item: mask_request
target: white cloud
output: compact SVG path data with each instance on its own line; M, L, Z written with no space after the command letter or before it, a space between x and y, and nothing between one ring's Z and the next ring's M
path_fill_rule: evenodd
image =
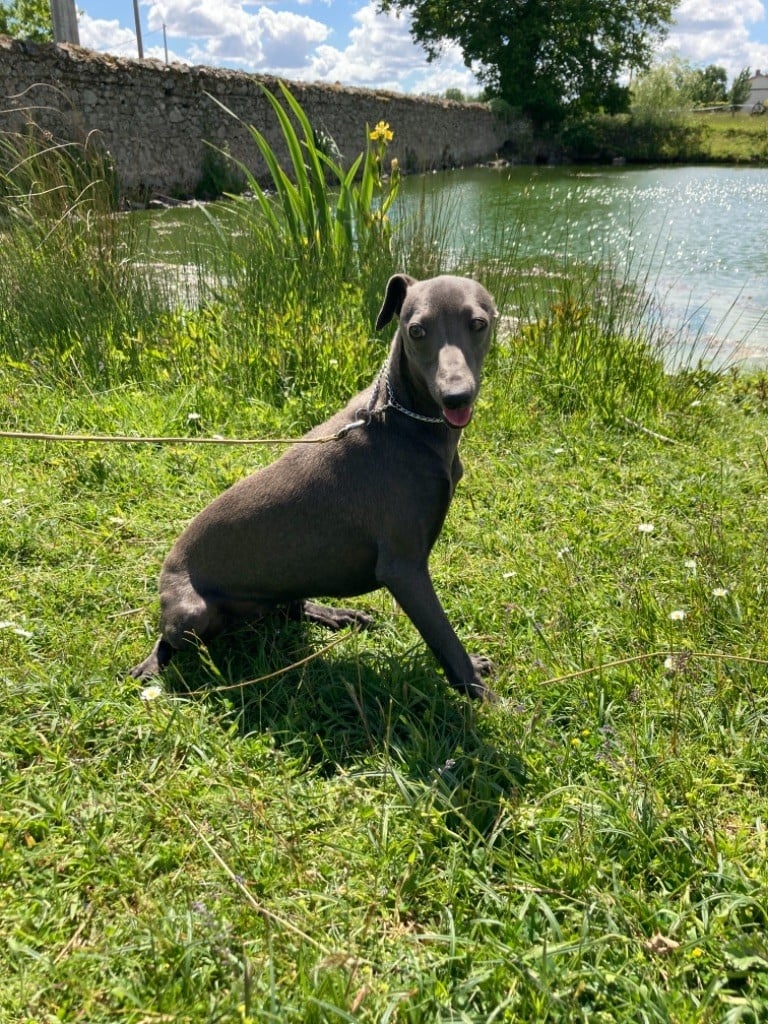
M305 67L315 47L326 39L330 32L328 26L312 18L286 11L275 11L264 5L251 14L239 0L164 0L150 3L147 19L149 30L160 32L164 23L169 38L186 38L190 40L189 56L195 63L234 64L246 70L270 71L278 67L290 71Z
M164 23L169 36L189 37L193 39L206 39L231 34L244 27L249 17L243 9L242 4L236 0L163 0L148 3L147 23L150 31L161 31Z
M376 13L375 3L369 3L355 11L354 18L355 25L349 34L349 43L343 50L327 45L319 46L309 64L302 73L302 78L324 81L337 81L360 87L373 87L403 92L408 91L437 93L451 87L477 91L477 84L471 72L464 65L457 47L447 47L444 57L428 65L423 48L412 40L408 17Z
M263 31L264 54L267 64L289 68L295 68L305 64L310 53L317 45L323 43L330 33L328 26L308 17L301 16L288 12L274 12L264 7L259 13Z
M117 20L95 19L84 13L78 17L78 27L81 46L98 51L107 52L128 57L135 57L137 53L137 46L135 33L131 30L121 27Z
M144 38L144 55L164 60L163 29L165 25L169 60L216 66L232 66L243 70L275 74L294 80L340 82L349 85L405 92L439 94L452 87L470 94L480 90L476 78L464 64L459 47L447 45L441 58L428 64L423 48L411 39L409 17L377 13L374 0L363 1L352 16L353 28L344 36L331 27L339 21L328 12L329 0L296 0L305 11L311 2L320 19L328 18L329 24L308 15L279 9L279 5L241 0L142 0L146 10ZM136 56L136 38L132 29L122 28L117 20L96 20L83 13L79 20L82 45L128 57ZM339 46L329 44L334 35L339 36Z
M665 52L677 52L696 65L716 64L726 68L731 79L744 67L768 67L768 44L750 42L750 26L764 20L766 15L764 4L759 0L734 0L727 4L720 0L683 0L674 12L675 23L663 48Z
M412 77L411 91L418 93L441 94L448 89L459 89L466 95L477 95L482 89L482 85L470 69L465 66L460 46L452 44L445 46L441 59L430 64L422 64L417 72Z

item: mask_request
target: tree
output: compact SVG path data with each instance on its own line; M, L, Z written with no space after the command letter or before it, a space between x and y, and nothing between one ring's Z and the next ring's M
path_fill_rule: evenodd
M654 63L650 68L636 78L631 88L631 109L633 116L637 121L646 123L659 122L668 122L672 119L684 115L693 105L701 85L700 70L696 69L687 61L676 55L671 55Z
M39 42L51 41L53 37L52 18L49 0L0 0L0 34L29 39Z
M751 72L749 67L744 67L735 78L731 86L728 96L728 100L734 110L745 105L751 92Z
M379 11L409 11L412 15L411 34L425 47L429 61L438 57L447 41L460 45L466 65L473 68L491 96L498 96L530 117L538 128L558 125L570 112L587 113L602 109L610 113L628 108L629 88L619 83L622 75L649 66L655 43L666 34L676 0L377 0Z
M695 73L696 80L694 84L693 95L694 102L700 106L710 106L726 102L727 96L727 70L719 65L709 65L702 69L697 69Z

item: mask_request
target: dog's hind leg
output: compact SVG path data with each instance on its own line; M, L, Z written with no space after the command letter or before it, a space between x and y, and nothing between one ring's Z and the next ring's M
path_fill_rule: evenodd
M163 581L161 593L161 612L162 634L146 659L132 668L129 674L135 678L145 680L157 675L168 665L175 652L199 640L207 640L221 631L227 620L215 601L205 598L196 591L188 579L175 577Z
M365 613L356 609L340 608L321 605L310 601L299 601L290 605L288 609L289 618L312 622L325 628L335 631L346 628L369 629L373 623L373 618Z

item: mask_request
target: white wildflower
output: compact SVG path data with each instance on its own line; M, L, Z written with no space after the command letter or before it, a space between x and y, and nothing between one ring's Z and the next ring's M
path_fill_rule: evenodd
M664 662L664 670L670 673L678 673L686 670L690 655L688 652L681 652L676 654L672 654L667 657Z
M22 638L30 638L33 636L32 632L26 630L19 626L11 620L5 620L0 622L0 630L8 629L14 634Z

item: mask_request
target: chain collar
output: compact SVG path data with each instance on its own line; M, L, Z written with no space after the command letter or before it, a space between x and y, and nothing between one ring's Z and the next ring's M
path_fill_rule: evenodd
M366 408L357 411L354 420L340 429L337 433L336 437L342 437L352 430L369 424L374 416L381 416L390 408L420 422L436 424L446 424L442 416L435 417L425 416L407 408L399 403L395 397L390 378L389 356L382 366L375 380L370 400ZM381 392L382 383L385 389L386 403L378 409L374 408Z
M387 361L382 369L387 398L387 403L382 407L382 412L389 408L392 408L401 413L409 417L422 422L437 424L445 424L443 416L433 417L427 416L420 414L401 405L395 398L389 375L389 362Z

